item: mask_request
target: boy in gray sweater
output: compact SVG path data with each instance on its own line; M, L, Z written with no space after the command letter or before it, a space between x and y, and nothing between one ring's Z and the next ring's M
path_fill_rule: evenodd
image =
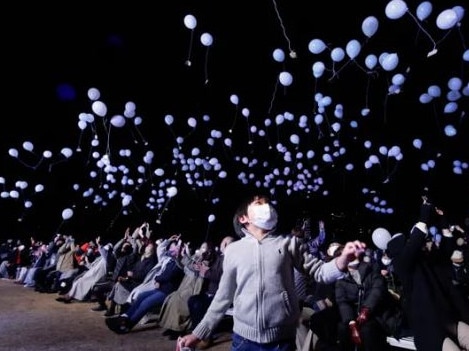
M308 254L300 239L288 234L284 235L276 233L277 213L267 196L255 195L246 199L238 208L234 217L235 228L243 238L234 242L226 248L222 275L218 289L210 306L202 320L189 335L179 338L178 342L180 347L196 347L210 337L227 310L233 305L233 325L232 350L236 350L237 345L243 344L248 347L243 349L292 351L296 350L295 341L296 331L300 316L300 305L295 292L294 279L294 267L310 275L318 282L331 283L344 276L348 264L365 250L365 244L358 241L346 243L341 255L327 263Z

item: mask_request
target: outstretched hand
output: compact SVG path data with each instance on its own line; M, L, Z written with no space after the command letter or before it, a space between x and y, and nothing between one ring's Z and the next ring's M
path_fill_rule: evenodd
M344 271L347 269L348 263L353 261L357 258L363 254L366 248L366 244L360 241L356 240L351 242L347 242L344 247L341 254L336 261L337 266L340 270Z

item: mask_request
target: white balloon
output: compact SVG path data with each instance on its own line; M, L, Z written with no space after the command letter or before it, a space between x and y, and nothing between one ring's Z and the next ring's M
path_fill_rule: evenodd
M35 192L42 192L44 188L45 187L41 184L37 184L35 187Z
M458 16L456 12L452 9L449 9L442 11L438 16L436 20L437 27L443 30L446 30L451 28L458 23Z
M166 195L171 198L177 195L178 190L175 186L167 188L167 193Z
M91 106L92 110L96 115L100 117L104 117L107 113L107 107L103 102L99 101L94 101Z
M73 152L70 148L66 147L67 148L62 148L61 150L61 154L67 158L71 157L73 153Z
M189 29L193 30L197 25L197 21L195 17L193 15L189 14L184 17L184 25Z
M377 31L379 23L377 18L373 16L368 16L362 23L362 30L363 34L369 38L373 36Z
M62 216L63 220L67 220L73 216L73 210L69 208L67 208L62 211Z
M421 139L416 138L416 139L413 140L413 146L417 149L421 149L422 145L422 143Z
M339 47L335 48L331 51L331 59L335 62L339 62L343 60L345 56L345 53L343 49Z
M134 125L139 126L137 125L141 125L143 121L141 117L138 116L134 118Z
M299 142L300 140L298 135L296 134L292 134L290 137L290 141L291 143L296 145L300 143Z
M420 95L419 99L420 103L425 104L426 104L432 101L432 99L433 99L431 95L427 93L424 93Z
M369 54L365 59L365 65L366 65L368 69L372 70L376 65L378 63L378 59L376 55L372 54Z
M78 126L80 130L82 130L86 129L87 125L86 121L81 120L79 121L78 122Z
M208 222L210 223L214 222L216 217L214 216L216 215L210 214L208 217Z
M239 97L237 95L233 94L230 96L230 100L232 104L237 105L238 105L239 101Z
M200 38L201 42L204 46L211 46L213 42L213 38L211 34L207 33L203 33Z
M380 227L378 227L373 231L372 236L372 240L373 242L376 246L377 247L382 250L386 250L388 242L391 240L391 235L387 229Z
M292 75L288 72L284 71L279 74L279 80L281 84L285 86L289 86L292 84L293 80L293 79Z
M125 207L129 205L132 199L132 196L127 194L127 195L124 196L122 200L122 206Z
M8 152L11 157L16 158L17 158L19 154L17 149L13 148L10 148Z
M405 76L403 74L399 73L397 74L395 74L392 78L392 83L395 85L400 86L404 84L405 80Z
M431 85L428 89L428 94L432 97L437 97L441 96L441 90L439 86L435 85Z
M111 125L112 125L115 127L119 128L123 127L126 123L126 122L125 118L121 115L116 115L112 117L110 121Z
M460 90L462 86L463 82L462 81L459 77L453 77L448 80L448 84L447 85L449 89L454 90Z
M197 125L197 120L195 118L191 117L190 117L187 122L190 127L195 128Z
M466 49L463 54L463 60L467 62L469 62L469 49Z
M385 12L386 16L390 19L398 19L402 17L404 15L408 8L405 2L401 0L392 0L386 5Z
M274 60L278 62L283 62L285 59L285 54L283 50L278 48L274 50L273 55Z
M169 126L174 122L174 118L173 116L168 114L169 115L166 115L164 119L166 124Z
M356 58L354 57L357 57L361 50L361 45L359 41L354 39L353 39L349 41L346 46L346 52L347 54L352 60Z
M455 102L448 102L444 107L444 113L453 113L457 110L458 106L459 105Z
M384 70L389 71L390 71L394 70L397 66L399 62L399 58L397 54L398 53L391 53L387 55L386 55L383 60L381 64Z
M94 101L100 98L100 91L96 88L90 88L87 93L88 97L90 100Z
M314 121L316 125L320 125L323 121L324 119L323 115L319 114L317 114L316 116L315 114Z
M451 137L455 136L457 133L457 129L452 125L446 125L444 129L444 132L446 136Z
M322 76L325 69L325 66L323 62L319 61L318 61L314 63L312 67L313 74L315 78L318 78Z
M432 3L428 1L423 1L425 2L420 3L417 8L416 10L416 14L419 20L423 21L424 20L430 15L433 9L433 7Z
M462 6L455 6L451 9L456 13L458 20L456 21L460 22L464 16L465 10Z
M29 141L24 141L22 147L23 145L23 149L27 151L32 152L34 148L34 145Z
M314 54L318 54L322 52L323 52L326 47L325 43L320 39L314 39L310 41L308 47L309 51Z

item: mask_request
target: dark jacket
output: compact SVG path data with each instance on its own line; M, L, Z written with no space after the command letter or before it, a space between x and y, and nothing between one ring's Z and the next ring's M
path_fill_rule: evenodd
M358 267L358 271L361 278L361 285L357 283L350 274L335 283L335 296L342 322L346 323L357 318L359 311L361 307L367 307L370 312L369 317L376 320L386 335L394 335L399 327L401 319L398 303L394 301L387 289L386 279L381 275L378 266L369 263L361 262Z
M451 266L450 256L452 251L450 239L443 236L439 248L434 248L429 253L422 250L426 240L427 234L418 227L414 226L408 239L403 247L396 251L392 239L387 245L392 254L395 271L403 284L403 306L414 335L414 341L418 350L425 351L441 351L444 339L448 336L447 327L454 326L459 321L469 322L469 302L461 300L461 295L457 293L451 281Z
M164 270L160 275L156 276L154 280L160 284L158 289L163 292L169 295L172 292L176 290L179 286L184 276L184 271L182 266L174 259L166 264Z

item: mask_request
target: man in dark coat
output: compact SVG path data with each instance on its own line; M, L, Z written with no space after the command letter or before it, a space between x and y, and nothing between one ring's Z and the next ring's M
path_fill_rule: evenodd
M447 241L452 239L449 230L443 229L442 241L439 248L427 244L428 229L427 225L431 215L436 213L435 207L424 197L420 212L419 220L413 227L408 239L402 234L394 235L387 245L388 254L392 258L395 271L402 283L403 289L403 307L414 336L415 347L420 351L439 351L469 349L469 305L467 301L462 300L451 282L450 258L452 250L447 250Z

